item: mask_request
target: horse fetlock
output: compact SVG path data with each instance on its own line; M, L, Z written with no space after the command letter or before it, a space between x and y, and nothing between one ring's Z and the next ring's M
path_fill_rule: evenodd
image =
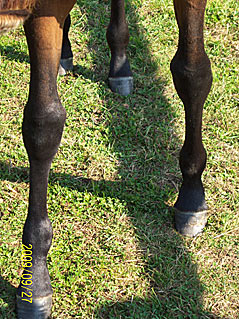
M37 216L31 208L31 205L29 209L31 211L26 220L23 231L23 244L27 247L28 245L32 247L31 249L33 258L33 263L37 260L46 258L48 252L51 245L53 234L52 226L50 221L48 217L41 218L37 218Z
M24 296L29 298L29 302L31 302L31 298L37 298L52 295L53 291L51 286L49 273L45 262L41 260L42 261L35 262L31 268L24 268L24 270L21 276L21 280L18 288L17 289L17 295L23 297L25 297Z
M44 297L36 298L32 298L32 302L30 303L26 303L21 296L17 295L16 306L17 304L17 318L20 319L46 319L50 318L52 303L52 295L49 295Z
M33 298L37 298L47 296L52 294L52 290L51 286L49 273L47 268L46 259L49 249L51 245L52 237L52 228L50 220L46 217L38 219L37 215L33 217L29 214L24 225L23 236L22 253L21 258L22 266L24 270L21 276L21 281L17 291L18 296L25 297L30 304L32 299Z
M203 146L201 142L202 141L195 141L193 147L189 140L189 143L185 143L180 153L180 158L179 160L180 168L184 178L192 179L196 179L201 176L204 169L205 169L207 156L206 151Z
M128 24L127 26L126 22L123 22L119 25L110 23L107 29L106 38L111 50L116 50L119 48L126 48L129 42L129 35Z

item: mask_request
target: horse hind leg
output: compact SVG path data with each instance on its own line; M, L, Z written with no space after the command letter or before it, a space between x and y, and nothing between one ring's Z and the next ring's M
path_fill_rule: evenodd
M124 0L111 0L111 17L106 36L111 52L110 70L109 72L108 81L110 89L114 92L126 96L133 92L133 79L131 70L129 62L126 55L126 50L129 40L129 34L128 27L126 22L125 15ZM64 24L63 37L62 50L59 71L59 75L65 75L67 71L73 69L73 56L70 42L68 36L69 29L71 23L70 16L69 14Z
M126 22L125 15L124 0L111 0L111 17L106 36L111 52L110 70L108 79L109 85L112 91L120 94L126 96L133 92L133 78L128 59L126 55L126 50L129 40L129 35L128 26Z
M71 19L70 14L69 14L66 19L64 24L63 33L62 49L60 63L58 74L61 75L61 76L66 74L68 70L69 71L72 71L73 69L73 55L70 42L68 35L71 23Z
M31 251L31 260L23 264L24 272L20 284L17 290L17 311L19 319L36 319L40 318L45 319L49 317L51 311L52 295L52 291L49 274L47 267L46 260L49 249L51 245L52 235L52 230L51 223L48 217L47 208L47 192L48 176L52 160L56 153L60 143L61 138L66 115L65 110L61 104L58 95L56 81L58 71L62 42L62 30L65 18L74 4L75 0L64 2L56 0L45 0L35 11L25 24L25 31L29 48L31 68L31 75L29 99L24 111L23 130L23 137L25 146L28 154L30 165L30 186L28 214L24 227L22 240L24 247L28 247ZM23 280L26 276L30 280Z

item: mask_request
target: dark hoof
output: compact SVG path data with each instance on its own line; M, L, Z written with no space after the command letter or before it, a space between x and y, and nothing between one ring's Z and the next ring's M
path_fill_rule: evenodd
M17 302L16 300L17 306L17 318L20 319L46 319L50 317L52 304L52 295L45 297L36 298L32 298L32 303L22 300L22 298L21 297L17 295Z
M108 78L109 86L112 91L113 92L117 93L123 96L126 96L132 93L133 89L133 77L129 76L130 77L115 77L117 78L110 77Z
M185 236L191 237L195 237L196 236L202 232L207 222L207 211L197 212L182 212L178 210L175 207L175 222L176 230L180 233Z
M69 58L65 59L61 59L60 62L58 73L58 75L62 76L66 74L68 70L69 71L72 71L73 69L73 58Z

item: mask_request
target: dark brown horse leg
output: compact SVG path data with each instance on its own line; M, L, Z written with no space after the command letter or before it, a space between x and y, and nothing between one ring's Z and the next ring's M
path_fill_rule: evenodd
M206 164L206 152L203 146L201 131L203 106L211 87L212 81L210 62L205 52L204 48L203 29L206 0L174 0L174 4L177 22L179 27L179 40L178 49L171 63L171 70L173 77L175 87L179 96L183 102L185 109L186 128L185 141L180 154L180 166L182 173L183 181L178 198L175 204L176 211L175 215L176 229L181 233L188 236L194 236L201 232L205 225L207 220L207 206L205 200L204 190L201 179L201 176Z
M126 55L126 50L129 40L129 34L128 27L126 22L125 15L124 0L111 0L111 16L110 23L107 30L107 39L111 52L111 56L109 78L109 85L112 91L120 94L126 96L132 92L133 88L133 80L132 73L130 67L129 62Z
M63 33L62 49L60 62L59 71L58 75L65 75L67 71L69 71L73 70L73 54L71 48L71 43L70 43L68 35L71 23L71 21L70 14L69 14L66 19L64 24Z
M24 111L23 132L24 143L28 154L30 165L30 183L29 206L28 213L23 232L23 244L24 250L28 250L28 256L30 253L31 258L26 258L26 262L24 262L24 275L17 290L17 310L19 319L31 319L46 318L50 315L52 299L52 291L49 274L46 263L47 254L51 244L52 236L52 228L47 212L47 193L48 175L52 160L57 151L61 138L66 115L65 110L61 104L58 96L56 82L61 52L62 40L62 30L65 18L71 9L75 1L70 1L46 0L41 2L40 2L32 17L25 23L25 31L27 38L30 55L31 69L31 78L29 99Z

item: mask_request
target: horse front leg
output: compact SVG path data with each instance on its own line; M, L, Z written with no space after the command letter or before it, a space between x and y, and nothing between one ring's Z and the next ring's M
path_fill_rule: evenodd
M183 180L179 195L175 205L176 211L175 215L176 229L181 233L188 236L194 236L201 232L205 225L207 220L207 208L201 176L206 164L206 152L203 146L201 131L203 106L211 87L212 81L210 62L205 52L204 48L203 29L206 0L174 0L174 5L177 21L179 28L179 40L178 49L171 63L171 70L173 77L175 87L179 96L183 102L185 110L186 131L184 144L180 153L180 167L182 172Z
M32 258L26 258L23 265L24 270L20 284L17 290L17 311L19 319L29 319L48 318L51 311L52 295L52 291L49 274L47 267L46 260L49 249L51 245L52 235L52 228L47 212L47 192L48 176L52 160L56 153L61 139L64 124L66 116L65 110L61 104L58 96L56 82L61 52L62 40L62 31L64 20L74 3L73 0L63 4L62 1L52 0L42 2L45 5L39 5L31 18L25 23L25 31L29 48L31 67L31 75L29 99L24 111L23 130L23 137L25 146L28 154L30 165L30 182L29 205L27 218L24 226L22 242L23 244L24 254L28 255Z
M125 7L124 0L111 0L111 17L106 36L111 52L110 70L108 79L109 85L112 91L120 94L126 96L132 93L133 87L133 79L131 70L129 62L126 55L126 51L129 40L129 35L128 26L126 22L125 15Z

